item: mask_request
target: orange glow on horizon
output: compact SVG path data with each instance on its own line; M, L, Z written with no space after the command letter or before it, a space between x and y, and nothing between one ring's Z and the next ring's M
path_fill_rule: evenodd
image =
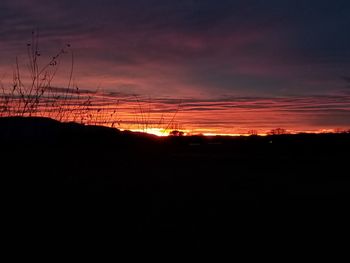
M112 96L101 93L91 93L82 91L77 94L69 94L69 99L63 99L52 102L52 97L43 98L33 111L24 115L29 116L47 117L66 122L72 121L89 125L101 125L126 130L149 133L159 136L167 136L171 131L176 130L182 131L186 135L199 135L212 136L219 135L223 136L266 135L273 129L280 128L291 134L302 133L319 133L338 132L344 130L349 130L349 127L339 125L331 127L325 125L311 123L318 121L314 112L308 110L309 106L318 107L326 113L329 107L342 110L341 115L344 110L350 110L350 97L343 98L344 102L339 102L338 98L317 99L311 98L295 98L268 99L264 98L256 99L237 98L230 100L199 100L189 99L185 100L163 99L155 99L119 94ZM9 103L5 104L9 111L0 113L0 117L8 115L14 116L22 114L18 109L21 103L18 99L14 99ZM59 89L50 92L60 93Z

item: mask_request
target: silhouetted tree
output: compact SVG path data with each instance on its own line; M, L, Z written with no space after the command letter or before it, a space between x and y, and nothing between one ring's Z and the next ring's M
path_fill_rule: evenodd
M258 131L253 129L251 130L249 130L248 133L250 136L257 136L258 135Z
M184 134L184 132L176 130L174 130L170 132L169 135L170 136L183 136Z
M269 134L267 135L277 135L288 134L287 130L282 128L275 128L277 129L273 129L267 133Z

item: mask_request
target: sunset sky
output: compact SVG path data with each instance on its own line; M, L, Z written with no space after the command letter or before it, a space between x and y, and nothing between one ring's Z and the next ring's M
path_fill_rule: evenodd
M48 58L67 43L71 44L75 56L74 81L80 88L99 92L103 96L129 98L121 101L120 110L125 112L134 94L152 113L148 114L156 120L162 114L170 119L181 104L175 119L179 128L193 132L230 134L243 133L255 128L262 133L278 127L296 131L318 131L337 128L350 129L350 1L342 0L284 0L240 0L77 0L0 0L0 76L4 82L11 78L16 55L24 65L27 44L33 30L38 31L42 58ZM69 63L69 57L61 63L67 63L67 67L62 66L54 85L58 87L66 86Z

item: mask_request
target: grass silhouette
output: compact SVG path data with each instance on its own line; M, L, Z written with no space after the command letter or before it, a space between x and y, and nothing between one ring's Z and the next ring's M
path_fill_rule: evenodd
M123 121L120 117L119 107L120 103L120 98L106 95L98 89L94 91L86 90L81 90L73 81L75 62L74 54L70 44L66 44L63 48L59 49L48 61L43 61L43 56L40 51L39 46L39 38L37 32L32 32L31 41L26 45L27 49L27 70L21 68L19 59L16 56L15 68L12 79L12 83L8 85L0 82L0 117L46 117L63 122L75 122L90 125L102 125L117 128L121 128ZM164 114L158 118L152 116L151 99L141 101L139 96L133 95L135 104L132 115L134 126L138 131L147 132L155 128L163 130L163 134L171 127L180 108L181 103L172 115L167 122ZM59 87L55 86L55 78L61 67L62 67L62 57L70 57L69 72L67 76L67 83L66 87Z
M82 97L77 86L73 87L72 83L74 66L74 55L69 44L62 48L53 56L41 66L41 60L42 55L39 49L39 38L36 32L32 32L32 37L31 42L27 43L27 56L28 72L25 73L20 66L18 59L16 57L16 66L13 75L11 87L6 87L1 82L0 109L0 117L7 117L11 116L32 117L36 116L41 117L50 117L57 120L64 121L74 119L75 112L79 112L82 121L91 104L91 98L88 96ZM61 62L61 57L67 55L71 56L70 74L69 72L67 87L62 88L58 88L53 85L54 79L59 69Z

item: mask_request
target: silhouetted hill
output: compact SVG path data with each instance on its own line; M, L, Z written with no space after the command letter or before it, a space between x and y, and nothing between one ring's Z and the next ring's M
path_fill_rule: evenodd
M85 225L86 218L95 218L103 231L120 231L118 235L124 234L126 247L155 247L164 249L176 246L214 248L228 245L225 240L229 238L242 245L248 242L265 242L266 235L281 240L296 238L307 231L316 240L325 235L330 235L347 227L347 209L350 199L349 157L350 134L314 134L238 137L204 137L200 136L159 138L152 135L124 132L110 128L59 122L44 118L0 118L1 172L2 191L10 214L18 221L22 213L28 217L49 216L48 222L57 222L63 232L75 225L83 237L87 226L93 232L91 225Z
M115 128L110 128L102 126L86 125L75 123L74 122L62 123L53 119L37 117L5 117L0 119L0 141L3 143L12 143L17 144L22 143L27 144L38 143L45 144L43 143L52 144L69 142L82 143L86 143L107 142L116 141L121 136L129 139L135 139L135 140L147 138L153 138L154 136L148 134L134 133L126 131L122 132Z

